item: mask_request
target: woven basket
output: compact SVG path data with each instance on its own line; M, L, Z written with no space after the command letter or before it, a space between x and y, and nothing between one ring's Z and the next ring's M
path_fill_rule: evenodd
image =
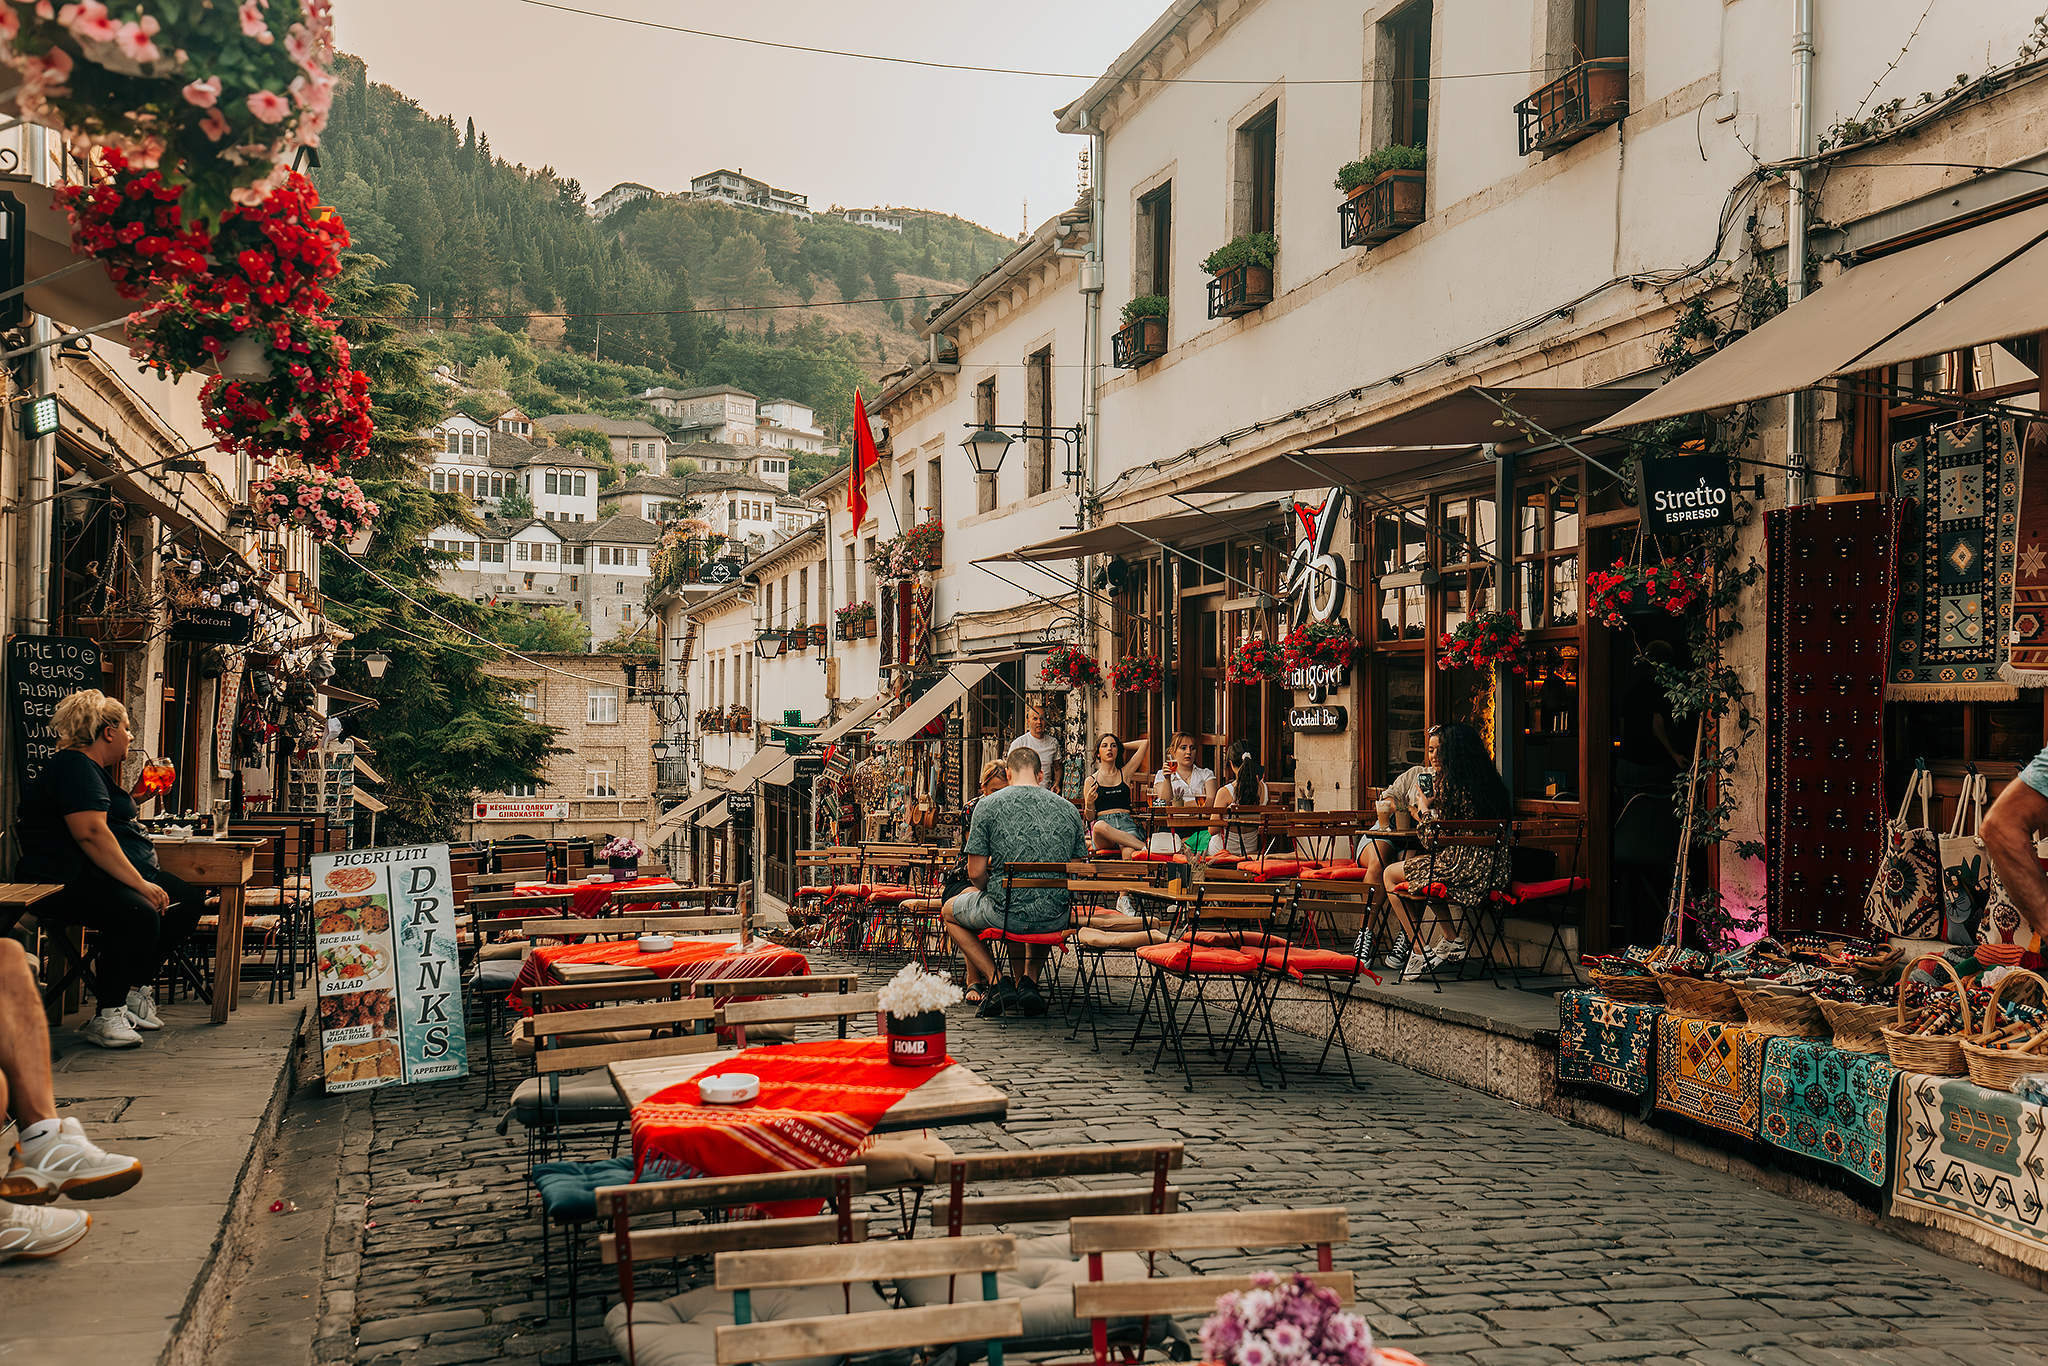
M1888 1026L1880 1028L1890 1060L1899 1070L1934 1076L1964 1076L1968 1069L1961 1047L1964 1036L1971 1032L1971 1016L1967 991L1961 979L1943 957L1932 959L1947 972L1959 997L1963 1031L1953 1035L1930 1036L1909 1034ZM1905 1020L1905 994L1902 983L1893 1023L1903 1026Z
M1892 1017L1894 1007L1879 1005L1857 1005L1823 999L1816 1000L1832 1031L1835 1046L1842 1051L1859 1053L1882 1054L1887 1052L1886 1042L1881 1032L1882 1025Z
M1746 1024L1747 1016L1733 987L1725 983L1659 973L1657 980L1662 987L1667 1007L1671 1014L1725 1023Z
M2027 1053L1988 1047L1976 1041L1988 1037L2001 1027L2001 1005L2006 988L2023 977L2041 987L2044 999L2048 999L2048 982L2029 970L2014 968L1995 987L1980 1030L1962 1041L1961 1048L1970 1079L1979 1086L1998 1091L2010 1091L2019 1078L2030 1073L2048 1072L2048 1053Z
M1658 978L1646 975L1634 976L1607 974L1594 969L1588 969L1589 986L1612 1000L1632 1004L1655 1004L1664 1001L1663 988Z
M1817 1002L1811 995L1789 995L1736 987L1736 994L1748 1019L1748 1028L1759 1034L1782 1037L1823 1038L1830 1036L1830 1027Z

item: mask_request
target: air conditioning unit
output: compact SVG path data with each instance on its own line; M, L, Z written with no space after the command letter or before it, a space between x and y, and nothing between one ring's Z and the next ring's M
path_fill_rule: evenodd
M553 594L557 592L557 587L554 585L547 585L545 591L549 594Z

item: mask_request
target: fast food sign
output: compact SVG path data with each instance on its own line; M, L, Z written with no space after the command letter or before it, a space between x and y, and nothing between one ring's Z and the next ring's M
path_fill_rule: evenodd
M346 1092L459 1077L467 1074L463 1001L448 845L442 844L333 852L312 857L312 914L316 931L315 966L323 1069L329 1092Z

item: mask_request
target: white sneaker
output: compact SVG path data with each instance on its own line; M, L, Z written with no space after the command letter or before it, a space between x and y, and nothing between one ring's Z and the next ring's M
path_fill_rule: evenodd
M31 1203L45 1203L61 1195L74 1199L98 1199L117 1195L133 1187L143 1177L143 1163L131 1157L108 1153L87 1139L78 1119L62 1118L57 1131L33 1142L24 1141L19 1148L21 1165L7 1173L11 1182L18 1186L25 1181L40 1187L40 1194L16 1197Z
M1120 893L1116 905L1116 909L1119 914L1126 916L1137 916L1137 910L1129 892Z
M143 1039L130 1022L125 1008L118 1007L98 1013L80 1029L80 1035L88 1041L105 1048L118 1048L139 1046Z
M54 1208L42 1209L0 1201L0 1263L18 1259L42 1259L61 1253L84 1237L90 1226L90 1216L81 1211Z
M124 1007L132 1027L138 1030L156 1031L164 1028L164 1023L157 1011L152 987L133 988L128 992Z
M1409 954L1401 971L1400 981L1409 982L1421 979L1429 973L1432 966L1430 949L1417 949Z
M1461 963L1468 956L1468 943L1464 938L1442 941L1430 951L1433 965L1438 968L1450 967Z

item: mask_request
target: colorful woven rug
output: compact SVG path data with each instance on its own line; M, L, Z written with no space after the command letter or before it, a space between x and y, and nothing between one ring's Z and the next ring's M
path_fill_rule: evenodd
M664 1089L633 1108L632 1127L636 1180L686 1179L844 1166L869 1146L874 1128L897 1101L944 1071L945 1067L899 1067L888 1060L886 1040L880 1038L791 1044L747 1050L699 1074L696 1079ZM733 1071L760 1077L760 1098L742 1106L701 1104L697 1082ZM763 1206L773 1216L814 1213L820 1201Z
M1654 1083L1653 1059L1657 1033L1656 1020L1664 1011L1663 1005L1641 1005L1614 1001L1594 991L1566 991L1559 996L1560 1023L1557 1074L1561 1082L1594 1084L1640 1098L1648 1095Z
M2009 656L1999 676L2023 687L2048 687L2048 422L2025 423L2018 514L2018 547L2015 565Z
M1768 1144L1842 1169L1880 1188L1888 1182L1886 1151L1890 1135L1890 1098L1897 1071L1882 1055L1847 1053L1824 1041L1774 1037L1767 1045L1761 1082L1761 1136Z
M1768 1038L1738 1025L1677 1016L1666 1012L1656 1020L1656 1110L1754 1140L1758 1135L1763 1047Z
M1883 788L1883 669L1890 626L1897 505L1871 501L1802 507L1767 513L1766 830L1773 832L1765 848L1769 921L1772 932L1864 933L1864 898L1879 867L1887 800Z
M1899 580L1887 695L1890 700L1946 701L2010 695L1998 678L2010 624L2017 548L2021 465L2015 420L1971 419L1893 445L1894 489L1903 517L1899 543Z
M1897 1117L1899 1152L1891 1211L1898 1218L1949 1230L2036 1268L2048 1268L2048 1109L2024 1102L2011 1093L1987 1090L1963 1079L1946 1079L1903 1073Z

